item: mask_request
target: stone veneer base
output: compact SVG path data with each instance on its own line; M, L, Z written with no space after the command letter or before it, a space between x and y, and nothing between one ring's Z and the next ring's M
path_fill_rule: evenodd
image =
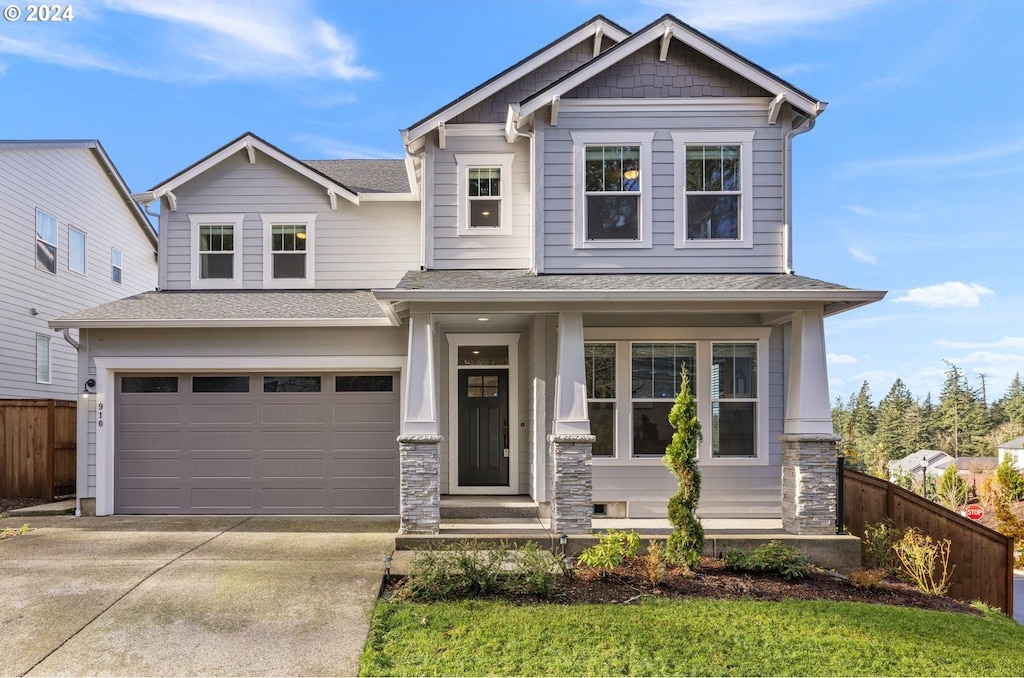
M440 529L440 444L443 439L441 435L403 435L398 437L400 456L400 532L404 534L437 534Z
M836 435L818 434L812 435L786 434L780 437L783 444L782 486L782 528L787 532L800 535L827 535L836 533L837 485L837 451L836 442L841 439Z
M550 527L557 534L575 535L591 533L593 509L592 451L595 435L548 435L552 474L552 491L550 514Z

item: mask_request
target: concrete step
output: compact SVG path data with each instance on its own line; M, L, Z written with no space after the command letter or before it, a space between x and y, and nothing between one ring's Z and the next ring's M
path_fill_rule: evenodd
M451 519L455 520L476 519L538 519L538 505L527 496L493 496L471 495L446 495L441 498L440 513L442 520Z
M76 503L75 499L69 499L60 501L47 503L42 503L38 505L16 509L10 511L10 516L18 518L23 517L43 516L66 515L74 514L76 507Z

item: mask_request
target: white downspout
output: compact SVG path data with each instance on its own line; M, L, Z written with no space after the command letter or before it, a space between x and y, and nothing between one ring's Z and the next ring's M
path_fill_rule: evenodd
M815 127L816 116L807 116L803 122L789 131L785 136L785 141L783 150L784 158L784 170L785 190L783 219L784 223L783 243L784 251L784 273L793 274L792 227L793 201L792 180L792 139L796 136L810 131Z

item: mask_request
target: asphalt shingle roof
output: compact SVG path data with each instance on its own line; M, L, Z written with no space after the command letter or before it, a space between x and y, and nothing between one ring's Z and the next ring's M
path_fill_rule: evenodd
M305 160L301 162L357 193L408 193L410 190L405 161L400 159L343 159L339 160Z

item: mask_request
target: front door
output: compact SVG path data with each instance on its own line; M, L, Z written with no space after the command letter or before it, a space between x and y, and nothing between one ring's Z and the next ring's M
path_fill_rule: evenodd
M508 368L488 368L483 369L460 369L458 373L459 465L459 486L509 486L509 452Z

